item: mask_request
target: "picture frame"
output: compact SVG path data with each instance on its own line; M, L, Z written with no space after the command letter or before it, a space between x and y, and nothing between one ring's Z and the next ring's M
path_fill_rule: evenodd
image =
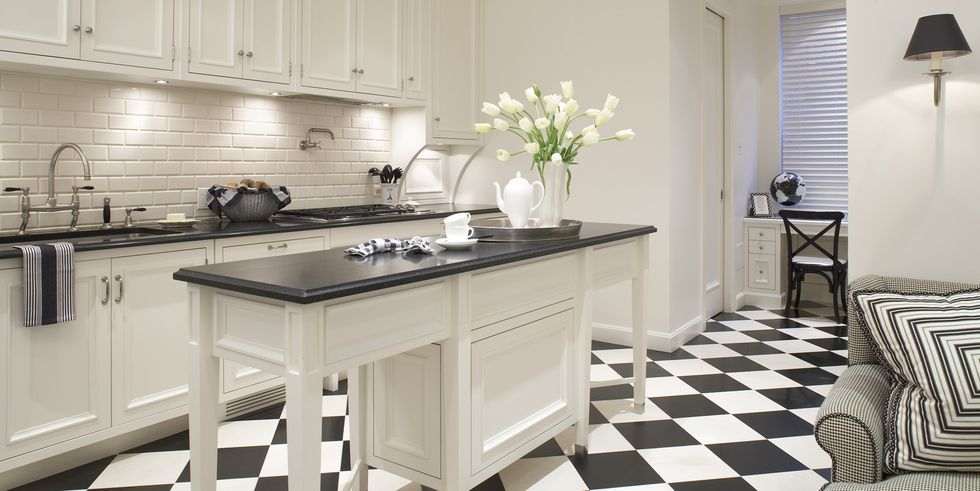
M764 193L751 193L749 203L749 217L758 218L767 218L773 216L771 203L768 194Z

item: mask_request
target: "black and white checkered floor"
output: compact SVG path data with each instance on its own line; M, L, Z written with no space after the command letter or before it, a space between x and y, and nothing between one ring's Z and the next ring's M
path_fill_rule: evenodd
M580 460L561 451L571 447L571 431L542 446L481 485L480 490L523 490L566 491L592 489L660 491L818 490L829 475L830 460L812 437L812 424L821 401L846 365L846 329L821 316L827 311L812 307L799 317L785 318L780 312L748 308L739 312L721 314L707 324L706 332L672 354L650 351L647 372L648 405L643 415L630 411L631 386L618 385L593 389L589 456ZM25 486L18 491L102 489L190 491L188 438L184 432ZM219 431L219 491L286 490L286 423L282 404L223 424ZM322 490L335 490L349 478L349 448L345 415L347 401L344 391L325 394L323 399ZM593 345L592 380L605 380L632 375L631 349L598 341ZM371 470L371 490L415 490L419 487L380 470Z

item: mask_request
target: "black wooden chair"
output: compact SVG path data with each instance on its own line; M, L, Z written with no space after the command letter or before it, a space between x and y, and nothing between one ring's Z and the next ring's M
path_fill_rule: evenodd
M833 212L790 210L779 211L784 223L786 235L788 271L789 277L785 314L789 315L795 289L795 311L798 316L802 284L806 275L812 273L820 275L827 280L832 294L835 320L841 323L841 317L838 311L839 307L843 309L846 318L847 261L839 257L840 229L845 215L841 212ZM830 222L815 234L806 234L794 221L800 220L823 222ZM833 232L832 253L817 242L831 231ZM821 255L814 256L800 255L809 248L815 249ZM803 242L799 247L794 248L794 231Z

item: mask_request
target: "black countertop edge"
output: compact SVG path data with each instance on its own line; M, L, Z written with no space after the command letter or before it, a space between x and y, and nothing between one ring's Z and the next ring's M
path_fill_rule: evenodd
M558 241L530 249L519 251L416 271L409 271L311 290L294 289L187 269L181 269L173 275L174 279L194 284L301 304L309 304L443 277L564 252L656 233L658 229L654 226L637 226L635 228L598 236L579 239Z
M420 205L419 208L434 210L428 213L367 217L323 223L299 221L259 222L236 223L214 219L203 219L188 230L178 229L175 233L149 236L103 243L75 243L75 252L83 252L143 246L271 234L299 232L312 230L442 218L457 213L485 214L500 212L496 206L484 204L459 204L453 205L444 204L440 205ZM0 259L17 258L21 257L21 253L11 245L0 245ZM135 224L140 228L164 229L153 222ZM17 245L31 243L27 234L26 241Z

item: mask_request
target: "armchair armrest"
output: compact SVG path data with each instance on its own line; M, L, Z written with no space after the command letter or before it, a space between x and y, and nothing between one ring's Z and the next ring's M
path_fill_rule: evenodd
M820 447L830 455L833 463L832 481L864 484L877 482L882 479L884 434L884 414L890 391L890 379L884 367L877 365L858 365L847 368L837 380L818 412L815 430L815 436Z

